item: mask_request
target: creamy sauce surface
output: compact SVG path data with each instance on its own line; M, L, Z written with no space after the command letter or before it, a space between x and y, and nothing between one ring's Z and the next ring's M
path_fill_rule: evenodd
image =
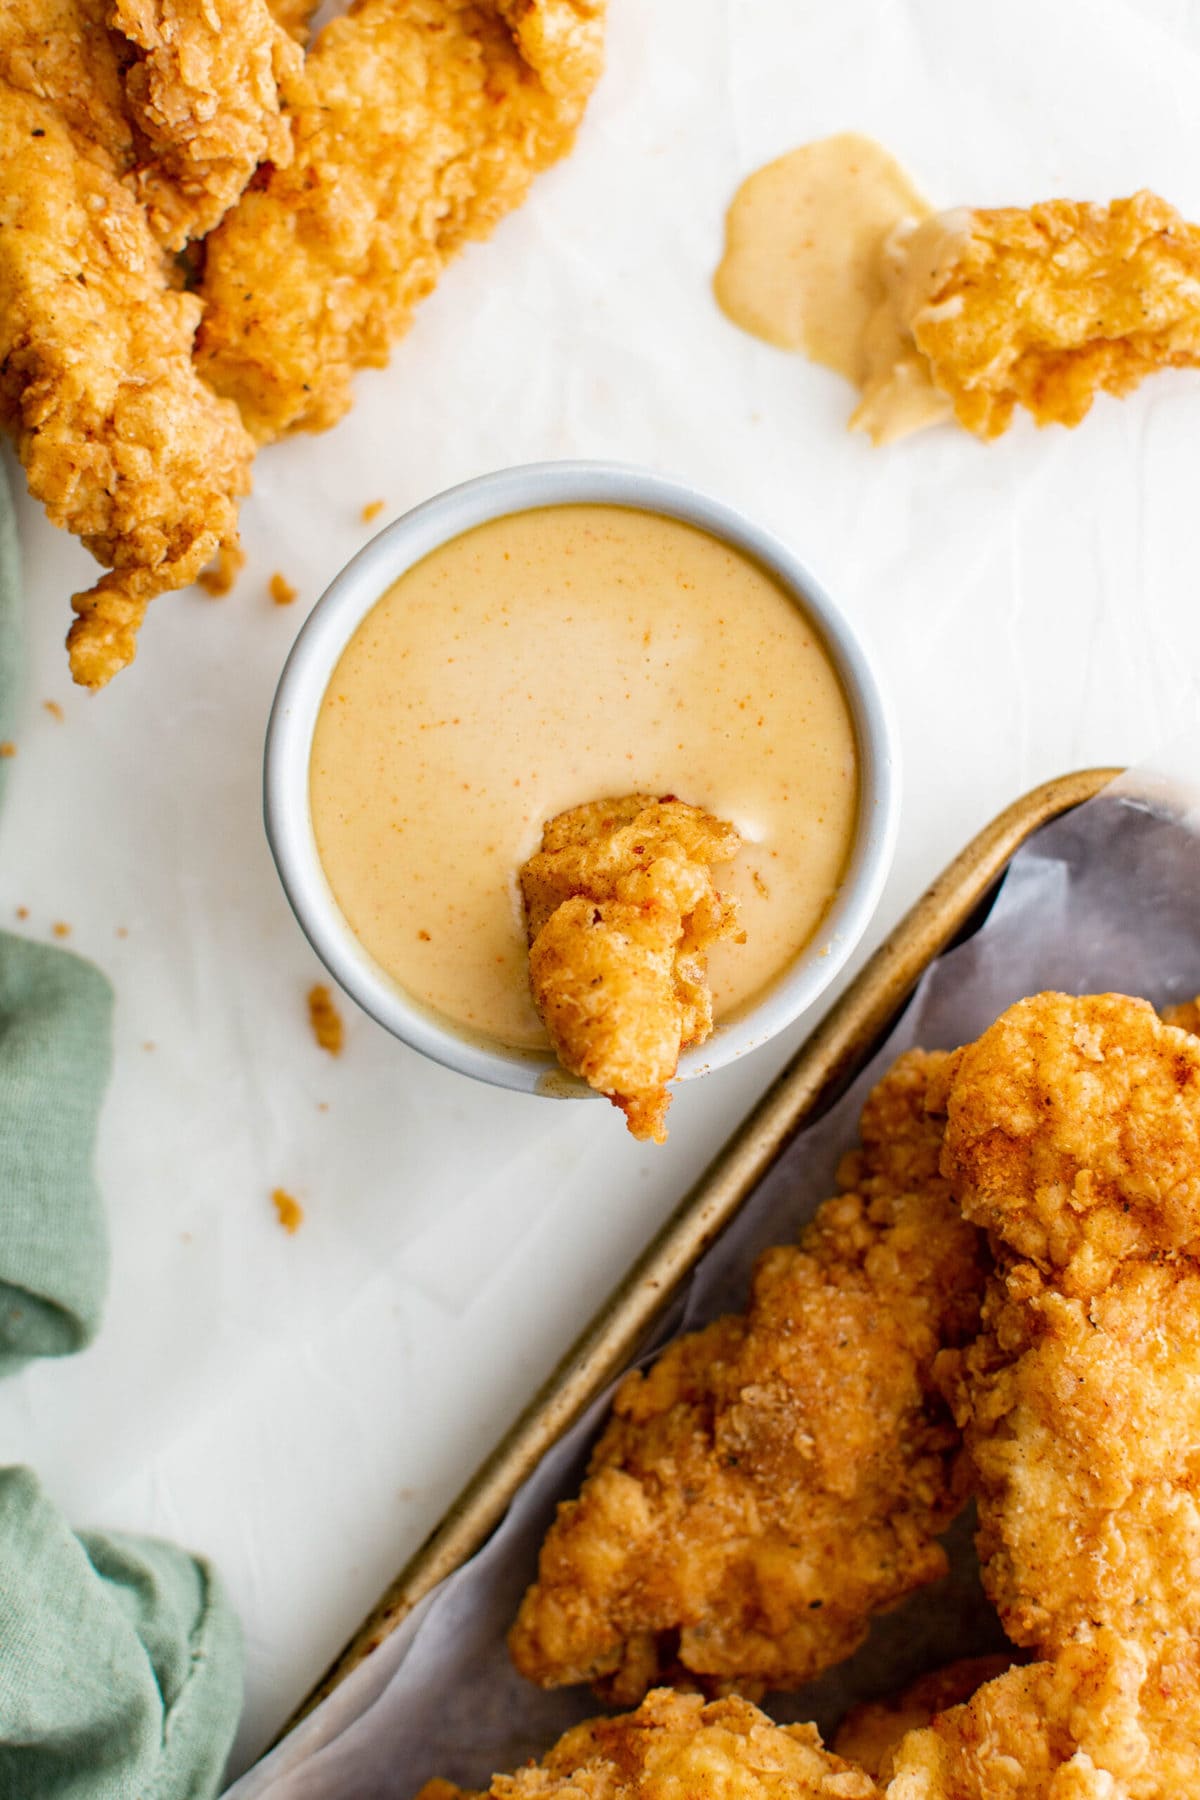
M889 239L897 227L914 225L930 216L931 207L900 163L875 140L848 132L804 145L751 174L737 192L727 215L725 253L713 283L718 302L735 325L780 347L801 351L864 389L863 400L850 422L882 444L950 417L950 404L933 385L924 361L904 332L895 297L902 278L895 254L888 256Z
M532 1050L547 1042L528 993L526 947L515 874L539 844L544 821L583 801L632 793L674 794L736 824L747 841L720 885L740 897L746 944L719 944L709 960L716 1014L727 1017L790 963L817 930L844 873L857 819L858 783L855 737L847 703L826 652L808 619L759 565L700 530L654 514L608 506L561 506L495 520L449 542L401 577L360 624L334 671L318 716L309 770L312 817L319 855L345 919L371 956L407 993L473 1035Z

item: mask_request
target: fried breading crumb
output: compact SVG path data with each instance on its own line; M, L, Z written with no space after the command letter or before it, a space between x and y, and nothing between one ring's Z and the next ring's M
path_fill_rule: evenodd
M43 700L43 709L57 721L62 722L65 717L64 710L60 703L52 699Z
M17 746L13 741L9 740L0 741L0 758L9 759L15 757L17 753Z
M26 920L29 916L29 907L22 905L15 907L15 915L18 920Z
M712 998L707 982L707 950L718 940L737 938L737 904L714 887L711 865L732 861L742 845L735 827L677 799L634 795L571 808L544 826L542 847L519 871L529 942L529 970L533 998L560 1062L621 1108L632 1136L664 1142L669 1089L682 1049L703 1042L712 1030Z
M230 592L238 575L246 563L246 554L240 544L225 544L219 549L212 565L199 573L196 583L212 598L221 598Z
M383 511L385 503L381 498L365 504L361 511L361 518L363 523L370 523Z
M70 936L72 931L71 925L63 921L55 921L52 926L52 932L55 937L60 939L64 939Z
M290 584L281 573L277 572L271 576L268 586L270 597L277 606L286 606L292 604L298 596L299 590Z
M271 1198L277 1214L279 1223L288 1234L296 1234L304 1220L304 1209L292 1194L278 1186L272 1192Z
M342 1018L337 1008L330 988L324 984L316 984L310 990L308 996L308 1008L311 1027L317 1044L332 1056L340 1056L344 1041L344 1027Z

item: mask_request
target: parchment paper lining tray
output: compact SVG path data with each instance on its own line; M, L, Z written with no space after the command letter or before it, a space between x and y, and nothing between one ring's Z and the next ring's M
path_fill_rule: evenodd
M978 1034L1005 1005L1039 988L1139 991L1159 1005L1200 992L1200 840L1186 794L1154 777L1091 769L1048 782L1013 805L971 843L917 903L822 1021L387 1593L271 1754L230 1791L239 1800L407 1800L434 1773L474 1786L544 1750L568 1724L601 1709L587 1689L542 1694L513 1673L502 1644L557 1501L575 1491L615 1376L673 1334L743 1304L751 1262L769 1244L788 1241L830 1190L837 1158L852 1141L865 1092L894 1058L913 1043L947 1048ZM888 1691L937 1663L1004 1643L977 1581L969 1515L950 1534L951 1574L876 1624L859 1655L795 1695L770 1695L765 1704L778 1719L813 1718L828 1732L851 1701Z

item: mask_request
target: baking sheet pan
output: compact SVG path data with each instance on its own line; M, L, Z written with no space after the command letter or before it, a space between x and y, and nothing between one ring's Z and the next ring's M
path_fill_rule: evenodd
M1042 826L1095 796L1120 770L1093 769L1071 773L1037 787L1010 806L979 834L931 885L865 965L665 1225L403 1570L281 1733L281 1739L388 1639L421 1600L479 1550L543 1455L633 1356L676 1289L798 1132L817 1117L866 1061L928 966L948 945L971 929L1015 852Z

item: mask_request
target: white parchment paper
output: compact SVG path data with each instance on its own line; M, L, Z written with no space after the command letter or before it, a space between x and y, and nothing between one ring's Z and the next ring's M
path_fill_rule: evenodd
M1200 838L1196 802L1181 784L1142 775L1127 777L1091 803L1044 829L1016 856L985 924L932 965L893 1032L838 1103L796 1140L698 1269L657 1335L657 1341L743 1303L751 1262L765 1246L790 1239L830 1189L837 1158L853 1142L865 1093L897 1055L914 1044L949 1048L976 1036L1013 1000L1042 989L1132 992L1163 1005L1200 991ZM604 1397L562 1440L521 1492L501 1527L477 1557L441 1586L395 1636L261 1766L231 1790L238 1800L406 1800L424 1779L439 1774L471 1786L544 1751L565 1726L598 1710L587 1689L545 1695L522 1681L509 1665L503 1638L535 1565L538 1546L559 1500L575 1492L608 1397ZM1002 1646L1004 1639L978 1584L968 1516L952 1532L952 1574L878 1623L857 1657L797 1694L770 1696L767 1707L781 1720L813 1717L829 1733L850 1701L884 1693L945 1660Z
M1091 763L1136 764L1196 717L1200 694L1200 510L1195 497L1200 373L1165 372L1122 402L1103 397L1079 431L1037 431L1026 417L990 446L948 426L882 452L844 429L854 394L837 375L738 333L717 311L710 289L729 197L753 167L823 132L864 130L896 151L935 203L1021 204L1058 193L1103 199L1148 184L1200 219L1200 0L611 0L607 68L571 158L538 180L525 207L450 268L386 368L357 377L355 409L333 431L265 449L242 515L248 562L233 594L217 604L195 591L154 602L135 666L97 696L71 688L62 646L70 594L95 578L89 554L20 499L29 674L0 823L0 924L49 942L55 920L112 979L117 997L115 1063L97 1157L113 1247L105 1328L90 1350L0 1383L0 1461L30 1462L74 1523L162 1535L208 1553L220 1569L246 1627L246 1705L233 1768L248 1766L813 1023L677 1094L667 1147L637 1146L607 1108L490 1091L428 1063L348 1007L345 1053L335 1064L311 1041L303 994L321 972L287 908L262 837L261 744L275 681L305 611L378 526L451 483L507 464L550 457L610 457L647 464L717 492L781 535L817 574L871 647L897 718L906 786L900 852L866 951L935 872L998 810L1042 778ZM286 1238L269 1202L278 1183L305 1205L304 1229ZM267 597L276 570L301 591L290 609Z

